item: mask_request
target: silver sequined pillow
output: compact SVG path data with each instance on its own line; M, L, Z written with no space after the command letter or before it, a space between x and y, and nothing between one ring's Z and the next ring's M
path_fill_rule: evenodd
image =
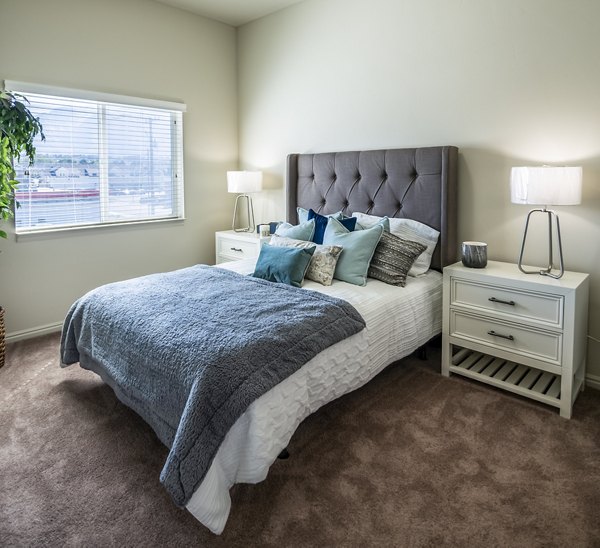
M406 277L413 264L417 258L427 247L420 243L413 241L403 239L393 234L384 231L372 258L368 272L368 276L379 280L391 285L396 285L404 287L406 282Z
M303 248L312 247L316 248L308 267L305 278L315 281L325 286L331 285L337 262L343 249L343 246L327 245L320 245L310 242L283 237L274 234L271 239L270 244L274 246Z

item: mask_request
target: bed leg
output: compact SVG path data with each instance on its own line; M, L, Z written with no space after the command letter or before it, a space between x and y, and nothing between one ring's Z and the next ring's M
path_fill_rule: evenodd
M277 458L280 459L284 460L289 458L290 456L290 454L287 448L284 448L280 453Z
M417 351L418 356L420 360L427 360L427 349L426 345L422 345L424 346L419 347Z

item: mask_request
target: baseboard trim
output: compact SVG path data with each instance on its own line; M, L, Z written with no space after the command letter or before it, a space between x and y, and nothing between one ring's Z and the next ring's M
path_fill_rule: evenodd
M600 376L593 375L587 374L585 378L585 386L591 388L595 389L600 390Z
M63 322L58 322L56 323L48 324L29 329L14 332L6 334L6 344L35 337L41 336L60 331L62 328Z

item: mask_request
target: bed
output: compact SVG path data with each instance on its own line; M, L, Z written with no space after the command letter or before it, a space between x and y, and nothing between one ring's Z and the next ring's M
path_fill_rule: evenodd
M456 258L456 192L457 148L448 146L421 148L289 155L287 163L286 192L287 221L298 222L297 208L313 209L323 215L339 212L349 215L356 212L382 217L414 219L439 231L439 240L432 257L430 272L410 279L403 289L370 279L364 288L337 281L328 287L306 280L304 288L352 305L364 319L367 327L326 348L252 402L230 427L212 458L207 470L184 505L198 520L216 534L223 532L231 507L229 490L235 483L256 483L265 479L269 468L286 447L300 422L323 405L364 384L389 364L413 352L441 332L441 269ZM100 357L103 353L102 340L96 336L93 346L98 349L98 356L88 356L86 367L97 372L126 404L131 404L103 368ZM240 261L218 266L228 272L253 273L253 261Z

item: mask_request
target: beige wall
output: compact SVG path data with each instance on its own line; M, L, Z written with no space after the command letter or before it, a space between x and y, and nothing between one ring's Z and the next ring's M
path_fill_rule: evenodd
M214 230L228 227L233 199L225 192L224 171L236 167L238 121L241 165L265 170L265 184L271 188L258 203L259 220L274 220L283 217L283 172L286 153L299 152L452 144L461 147L459 239L487 240L491 259L515 261L527 208L509 204L508 175L512 165L563 164L584 166L583 206L560 209L567 268L592 273L590 335L600 339L600 72L597 68L600 35L596 32L600 3L592 0L371 0L367 3L342 0L309 0L238 29L237 88L234 28L146 0L0 0L0 78L180 101L189 105L184 119L186 199L186 222L152 226L100 229L0 242L0 303L6 308L8 333L13 336L60 322L70 303L84 291L110 281L214 260ZM589 372L600 380L600 344L589 341Z
M40 327L62 321L71 303L84 292L103 283L214 260L214 231L228 227L233 203L226 191L225 170L237 167L236 75L235 28L146 0L0 0L0 80L7 79L183 102L188 106L184 121L186 221L182 222L87 230L74 232L0 241L0 303L6 310L8 336L35 333Z
M262 221L282 218L284 161L286 153L452 144L460 147L459 241L472 239L488 241L490 258L516 262L527 208L509 203L510 166L550 164L582 165L584 170L583 206L559 208L567 268L591 273L590 334L600 340L600 73L598 69L600 4L597 0L371 0L367 3L344 0L309 0L240 28L238 36L240 154L242 166L263 168L273 189L259 207ZM589 372L600 381L600 343L589 340ZM541 253L533 253L530 261L541 260Z

